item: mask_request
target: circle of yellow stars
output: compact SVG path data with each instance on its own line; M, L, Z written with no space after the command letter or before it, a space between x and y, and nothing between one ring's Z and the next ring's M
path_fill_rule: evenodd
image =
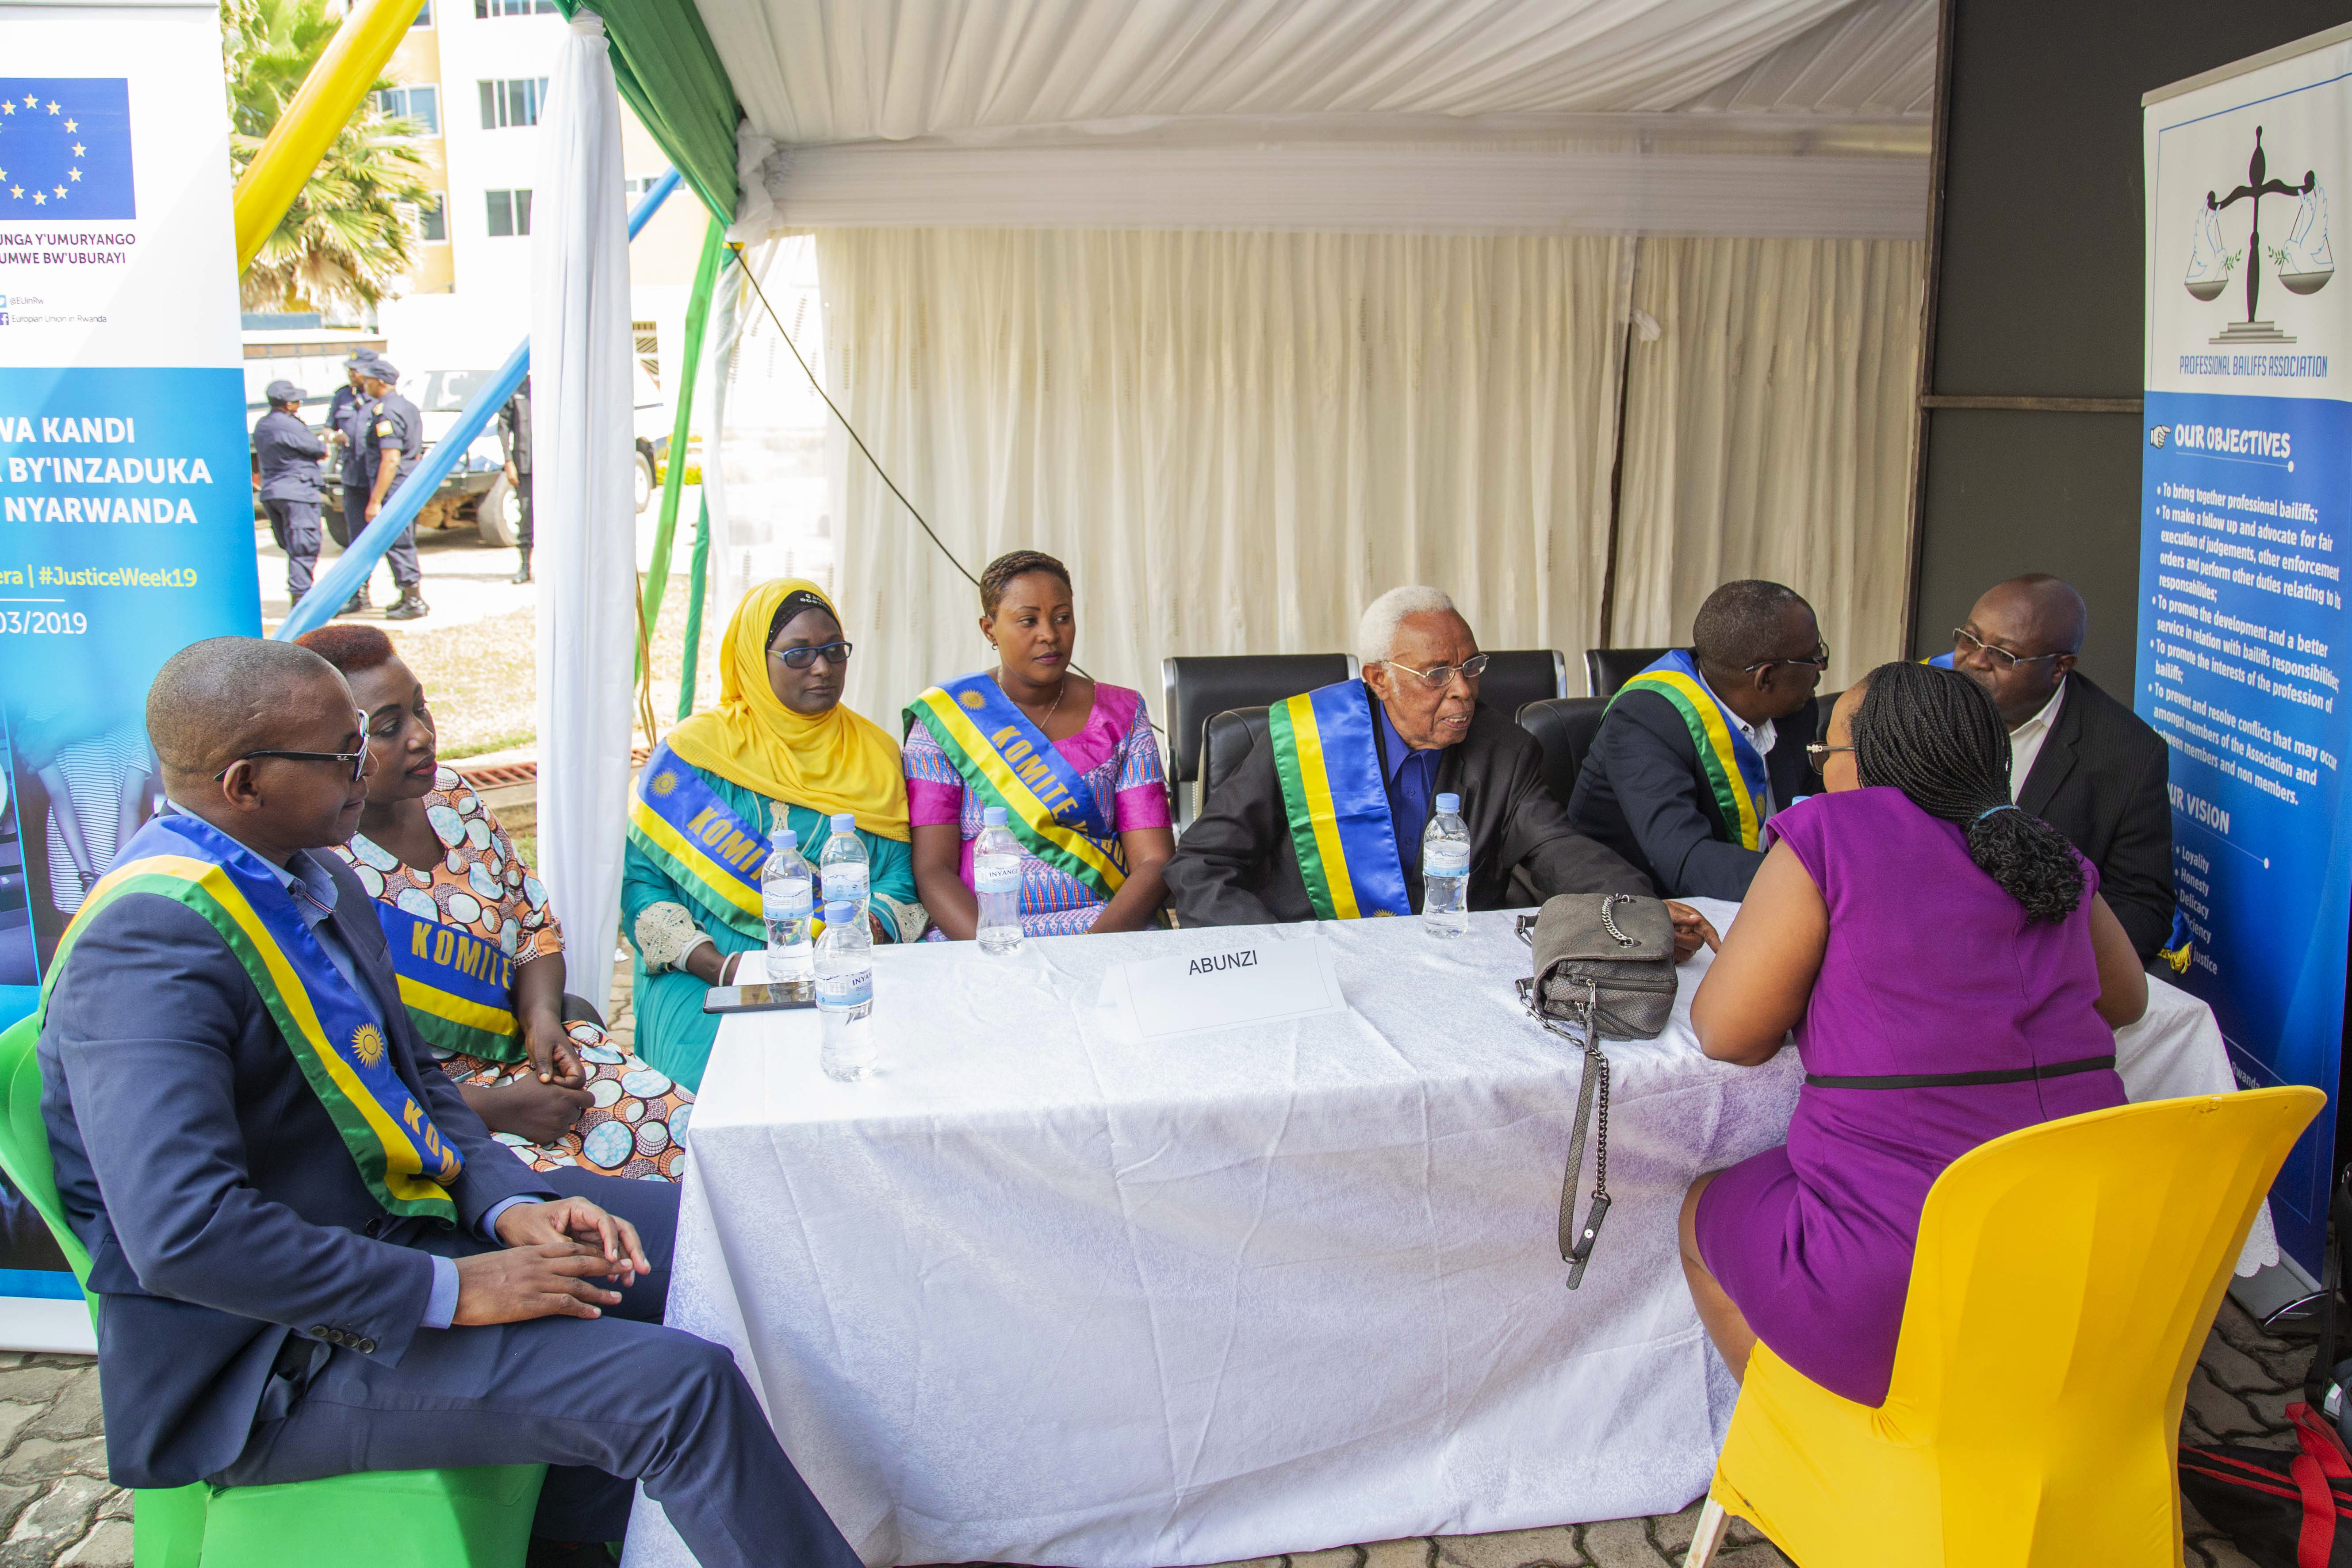
M37 94L28 94L20 100L0 99L0 116L11 116L18 112L19 102L27 112L38 112L43 107ZM37 189L32 192L32 201L37 205L47 205L52 199L62 204L68 196L68 185L59 184L47 191ZM11 200L23 200L27 194L22 184L6 185ZM61 115L61 105L54 100L46 103L46 112L52 117ZM63 121L63 128L70 135L78 131L78 121L67 116ZM77 142L72 146L73 156L80 159L86 153L86 146ZM68 169L69 181L79 183L83 175L79 168ZM0 168L0 184L5 184L9 178L5 168Z

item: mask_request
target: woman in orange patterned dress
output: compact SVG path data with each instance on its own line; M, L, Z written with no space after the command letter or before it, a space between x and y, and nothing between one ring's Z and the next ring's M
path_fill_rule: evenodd
M414 1023L467 1101L498 1139L537 1171L568 1168L614 1177L676 1180L682 1176L692 1093L613 1043L584 1005L563 995L562 937L542 888L489 809L457 774L436 762L436 733L423 689L380 628L334 624L298 639L342 670L363 718L373 765L359 832L339 850L376 901Z

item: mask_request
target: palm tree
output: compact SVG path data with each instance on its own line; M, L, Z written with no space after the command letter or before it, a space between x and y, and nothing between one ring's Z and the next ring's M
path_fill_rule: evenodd
M241 280L242 301L248 308L344 305L356 310L378 304L414 259L415 208L431 198L423 158L406 140L420 129L412 121L381 115L371 98L341 132ZM337 0L224 0L231 102L233 172L240 177L325 48L343 17Z

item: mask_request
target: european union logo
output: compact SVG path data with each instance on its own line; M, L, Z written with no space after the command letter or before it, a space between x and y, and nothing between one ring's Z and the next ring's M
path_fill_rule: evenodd
M126 220L135 216L127 78L40 79L0 77L0 224Z

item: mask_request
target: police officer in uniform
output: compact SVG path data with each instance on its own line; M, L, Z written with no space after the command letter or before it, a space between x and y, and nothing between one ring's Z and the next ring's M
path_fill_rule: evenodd
M364 371L377 359L373 350L362 349L346 359L348 384L337 390L330 405L325 424L327 443L341 448L341 505L328 510L325 527L340 548L348 548L351 540L364 527L364 510L368 487L364 454L373 420L373 401L362 385ZM353 595L337 613L350 614L371 607L369 584L364 579Z
M498 416L498 427L505 455L504 474L518 500L520 527L515 537L520 563L509 582L519 584L531 583L532 525L531 464L531 384L528 374Z
M298 605L311 586L320 545L320 463L326 454L326 444L301 420L299 411L306 393L289 382L278 379L265 389L271 409L257 421L249 437L258 469L258 495L276 542L288 555L288 589L291 605Z
M415 468L422 450L422 417L417 406L396 392L399 372L391 363L378 357L362 370L362 387L372 401L370 425L362 445L368 485L361 518L354 527L347 512L347 526L352 526L354 534L374 520L398 483ZM400 593L396 602L384 613L387 620L407 620L424 617L430 610L421 595L421 573L412 521L387 550L385 559Z

